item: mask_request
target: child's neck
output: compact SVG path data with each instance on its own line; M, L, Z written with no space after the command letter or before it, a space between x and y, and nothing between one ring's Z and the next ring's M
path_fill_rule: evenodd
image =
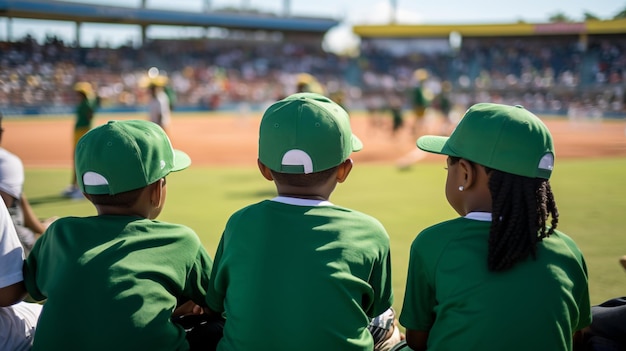
M305 199L316 200L323 201L327 201L329 197L325 197L321 195L317 195L313 194L309 195L305 194L297 194L283 193L279 193L279 196L284 197L296 198Z

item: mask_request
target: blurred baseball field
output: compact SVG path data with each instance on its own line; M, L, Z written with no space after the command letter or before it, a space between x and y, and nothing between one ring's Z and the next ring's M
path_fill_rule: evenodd
M626 231L624 227L624 213L626 209L626 142L624 121L573 121L548 116L545 121L553 133L557 155L555 169L551 181L560 213L559 229L574 238L585 255L588 266L592 303L599 303L614 296L623 296L626 290L626 275L618 263L618 258L626 253ZM180 114L174 116L170 131L174 147L186 151L194 162L189 169L169 176L167 201L160 220L182 223L194 229L213 257L223 226L232 212L248 204L275 196L274 185L260 176L256 167L257 130L260 117L259 113L231 114L212 113ZM348 180L338 186L330 200L336 204L362 211L379 219L385 226L391 238L396 309L401 307L404 289L409 247L416 234L425 227L456 215L445 200L444 192L445 174L445 157L415 153L415 138L406 129L393 137L390 131L372 123L371 117L357 111L352 118L354 132L364 141L364 150L354 154L355 166ZM5 118L2 146L21 157L26 169L25 192L39 217L95 215L95 209L87 200L67 200L59 195L70 181L72 116L46 116L23 118ZM95 125L110 119L136 118L145 119L145 115L98 115ZM400 169L397 164L413 151L414 164ZM385 123L390 123L390 116L383 116ZM435 122L432 132L439 133Z

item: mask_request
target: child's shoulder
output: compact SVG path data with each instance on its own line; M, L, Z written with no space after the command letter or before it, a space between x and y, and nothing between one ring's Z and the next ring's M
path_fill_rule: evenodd
M255 203L249 204L243 207L238 209L229 216L231 220L239 218L250 214L262 209L266 207L272 203L272 201L268 200L262 200L260 201Z
M445 232L456 229L461 230L469 225L476 223L481 223L481 221L471 220L464 217L458 217L450 219L444 220L431 225L423 229L420 233L420 235L427 233ZM488 221L484 223L489 223Z
M554 245L566 248L569 252L575 256L580 260L582 259L582 253L576 242L571 237L564 233L556 229L549 237L543 239L544 244L548 245L552 245L554 248Z
M389 236L384 226L380 220L372 215L350 208L335 205L326 207L327 212L326 213L329 218L333 218L341 223L340 226L346 228L346 231L353 231L365 233L369 235L375 235L382 239L388 240ZM321 207L320 210L324 210Z
M329 203L328 205L314 206L307 206L288 204L281 202L269 200L263 200L261 201L241 208L233 213L230 217L229 222L244 220L248 221L250 217L267 214L266 210L290 212L296 215L300 214L307 215L313 210L318 215L339 218L344 218L353 221L360 221L361 223L370 224L383 227L380 221L373 216L357 210Z
M364 212L351 208L349 208L341 206L335 206L335 208L343 213L347 216L357 219L372 223L376 223L382 225L378 218L374 217L374 216Z
M193 241L199 240L195 231L190 227L184 224L147 219L143 219L136 221L129 227L131 232L134 232L142 234L144 233L156 236L161 236L166 235L176 237L180 240L183 238L191 239Z
M94 215L96 216L79 217L73 216L63 217L56 220L49 226L48 231L79 231L88 229L92 232L109 232L113 229L120 230L124 232L135 232L150 233L154 232L165 233L170 232L184 234L195 234L195 231L187 225L143 218L138 218L134 216L108 215Z
M440 243L444 242L446 238L452 240L461 236L472 235L484 233L488 234L488 229L491 222L474 220L461 217L451 219L442 221L425 228L419 232L414 242L419 242L423 243L430 242L436 242Z

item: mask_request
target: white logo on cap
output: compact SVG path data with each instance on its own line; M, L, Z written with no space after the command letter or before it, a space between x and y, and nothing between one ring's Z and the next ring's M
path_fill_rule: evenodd
M546 153L542 158L539 163L539 164L538 168L552 171L554 166L554 156L550 153Z
M313 172L313 168L312 161L311 157L305 152L297 149L293 149L285 153L282 159L281 164L287 166L303 166L305 175Z
M166 165L166 162L164 160L160 160L160 169L164 169Z
M92 186L107 185L109 184L106 178L100 174L91 171L87 171L83 176L83 184L87 186Z

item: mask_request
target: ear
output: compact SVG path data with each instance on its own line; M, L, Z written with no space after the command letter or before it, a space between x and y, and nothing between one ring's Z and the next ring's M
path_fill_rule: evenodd
M273 181L273 177L270 169L265 165L258 159L257 160L257 164L260 171L264 178L268 180L269 181Z
M477 178L476 169L473 163L469 161L464 159L459 159L459 183L466 189L470 189L475 183Z
M156 207L161 207L164 201L164 190L163 192L165 179L161 178L156 182L152 184L150 192L150 196L151 204Z
M353 167L353 161L352 159L348 159L338 166L336 179L338 183L343 183L347 178L351 171Z

